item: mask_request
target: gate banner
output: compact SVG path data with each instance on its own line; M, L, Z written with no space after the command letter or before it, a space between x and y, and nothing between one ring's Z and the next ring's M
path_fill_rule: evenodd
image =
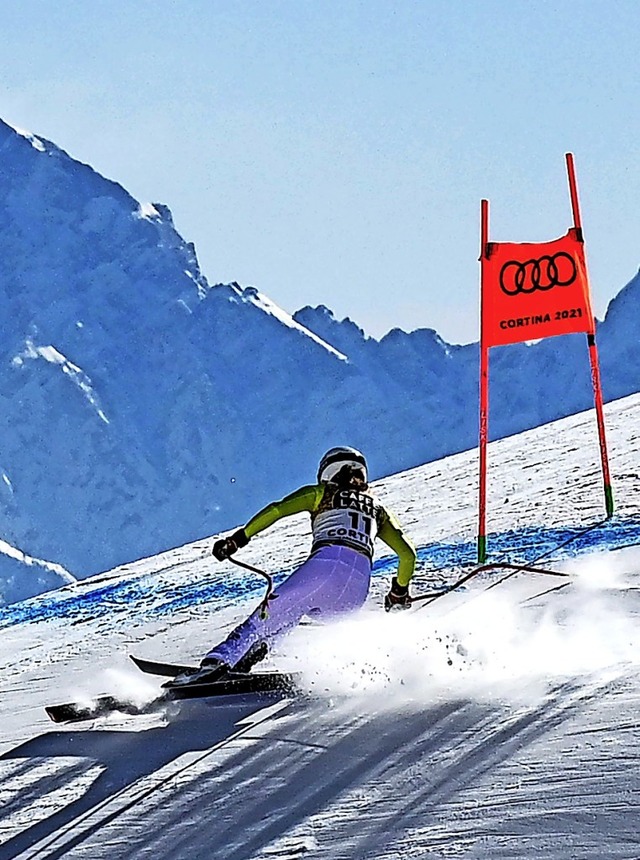
M583 243L578 229L573 227L561 238L544 243L505 243L487 242L481 258L482 272L482 319L481 338L484 346L489 347L577 332L595 333Z
M586 332L597 423L607 518L612 516L614 509L605 433L603 403L594 319L591 304L573 155L567 152L566 162L574 224L563 237L544 243L510 243L489 241L489 200L481 200L481 306L479 454L478 560L482 565L486 560L486 503L488 426L489 422L489 352L492 347L572 333Z

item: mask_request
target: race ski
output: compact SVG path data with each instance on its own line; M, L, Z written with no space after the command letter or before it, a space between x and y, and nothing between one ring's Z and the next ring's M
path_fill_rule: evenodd
M298 677L294 674L270 672L252 674L230 672L221 679L211 682L166 686L162 694L145 705L139 706L110 695L100 696L88 703L71 702L57 705L47 706L45 710L52 721L58 723L86 721L115 712L134 715L151 713L168 702L178 700L254 694L261 695L271 694L284 695L295 693L298 689Z
M90 720L116 712L135 715L152 712L155 706L168 698L164 695L142 707L136 706L131 703L111 695L104 695L96 698L87 703L70 702L56 705L46 706L45 710L50 719L56 723L76 722Z
M188 665L155 661L137 657L130 654L130 658L139 669L144 673L169 677L174 677L179 674L197 672L200 667ZM262 642L253 646L237 664L232 668L235 673L247 673L266 656L268 649L266 643Z
M149 674L167 677L173 677L184 672L191 671L195 671L197 667L163 662L153 661L129 655L134 664L144 673Z
M243 673L229 672L218 680L174 685L169 682L163 686L171 699L186 699L202 697L274 692L283 693L295 691L298 685L298 675L276 672L250 673Z

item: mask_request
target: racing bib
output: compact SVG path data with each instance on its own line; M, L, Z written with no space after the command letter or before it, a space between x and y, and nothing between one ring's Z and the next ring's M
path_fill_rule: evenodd
M313 545L339 544L349 546L373 557L374 542L378 529L376 504L370 495L353 490L345 489L336 491L330 499L324 502L313 520Z

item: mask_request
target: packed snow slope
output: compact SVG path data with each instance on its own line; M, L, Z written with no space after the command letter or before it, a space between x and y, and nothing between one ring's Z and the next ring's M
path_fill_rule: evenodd
M291 317L254 288L232 284L212 286L199 267L194 247L178 234L166 205L138 203L125 189L36 135L17 131L0 121L0 441L0 604L10 603L59 585L230 527L305 475L312 480L315 463L329 446L348 443L366 451L376 478L475 446L477 438L477 345L449 346L433 330L393 331L378 342L348 320L338 322L327 308L306 308ZM583 409L592 405L585 338L568 337L492 351L491 431L495 439ZM613 301L599 330L605 396L609 400L638 390L640 377L640 278L636 277ZM425 285L425 308L431 291L445 285ZM469 285L469 301L476 302L476 285ZM390 300L400 285L390 284Z
M506 572L481 575L460 591L418 610L386 615L380 607L394 564L384 553L376 562L371 601L358 615L326 626L304 625L284 640L267 665L302 672L305 694L297 698L184 702L138 718L119 714L86 724L55 728L44 715L44 704L113 691L140 703L153 699L159 683L134 671L127 655L193 661L258 601L263 583L211 558L211 540L203 540L0 610L2 674L0 764L0 857L4 860L291 860L300 856L338 860L406 860L410 858L508 860L537 856L550 860L640 857L640 754L638 744L640 693L640 498L640 395L606 406L617 514L604 524L594 414L586 412L490 445L490 553L493 559L528 561L570 575L569 580L543 574L520 574L483 593ZM420 562L413 593L442 588L473 560L477 456L470 451L382 480L376 489L418 543ZM241 558L283 576L306 555L309 524L296 516L254 539Z

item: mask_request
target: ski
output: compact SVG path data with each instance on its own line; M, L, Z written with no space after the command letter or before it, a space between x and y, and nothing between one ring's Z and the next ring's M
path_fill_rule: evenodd
M147 674L169 677L173 677L186 671L195 671L197 667L149 660L129 655L134 664L143 672Z
M164 687L171 699L186 699L203 697L275 692L282 693L293 692L298 689L299 677L294 674L275 672L251 673L241 673L229 672L218 680L199 683L195 682L177 685L168 682Z
M72 702L48 706L44 708L51 721L57 723L77 722L90 720L116 712L133 715L137 715L151 712L158 703L165 701L168 697L164 695L143 706L137 706L131 703L111 695L102 695L86 703Z
M87 721L116 712L132 715L149 714L170 701L191 699L253 694L264 695L271 693L282 695L296 693L299 688L297 675L277 672L251 673L231 673L216 681L178 685L165 687L161 695L143 706L138 706L111 695L100 696L88 703L71 702L45 707L46 712L51 720L56 723L63 723Z

